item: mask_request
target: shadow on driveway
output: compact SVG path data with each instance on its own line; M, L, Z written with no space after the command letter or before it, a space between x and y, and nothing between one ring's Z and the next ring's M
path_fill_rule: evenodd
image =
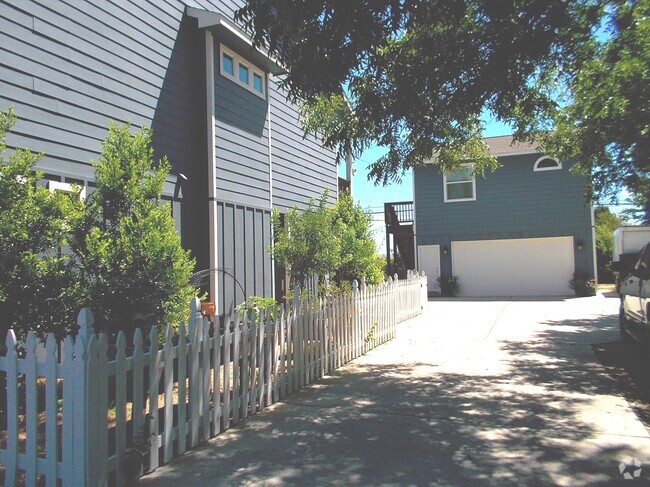
M420 318L401 330L397 339L220 436L141 480L146 485L406 485L626 485L618 466L628 456L650 463L650 443L647 432L617 392L617 385L596 361L589 345L612 338L613 321L611 315L592 318L541 321L525 340L464 340L459 330L458 341L427 339L427 322ZM650 470L645 470L635 485L648 481Z

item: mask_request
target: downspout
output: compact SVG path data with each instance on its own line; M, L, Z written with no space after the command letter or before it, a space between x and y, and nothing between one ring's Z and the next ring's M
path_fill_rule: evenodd
M215 309L218 314L218 282L217 278L218 258L217 223L216 174L215 127L215 109L214 44L212 32L206 28L205 33L206 97L207 113L207 141L208 181L209 219L208 223L209 233L209 268L212 270L209 275L209 300L215 304Z
M349 186L349 193L352 198L353 192L352 182L353 170L353 159L351 153L348 152L346 155L346 178L348 182Z
M413 195L413 228L414 262L415 270L419 272L420 271L419 262L419 257L417 249L417 236L416 213L415 186L415 167L412 170L413 189L412 187ZM440 268L440 261L438 264Z
M591 219L591 232L592 240L591 245L593 257L593 274L594 278L598 283L598 275L597 268L598 270L597 261L596 243L595 230L595 213L593 205L593 200L590 201Z
M268 149L269 171L269 208L272 212L273 206L273 175L272 152L272 131L271 108L271 93L269 84L270 82L270 74L268 74L266 80L267 102L268 110L267 108L268 130ZM271 296L276 300L275 277L275 261L273 257L271 259ZM271 225L270 245L273 250L274 244L274 237L273 226Z

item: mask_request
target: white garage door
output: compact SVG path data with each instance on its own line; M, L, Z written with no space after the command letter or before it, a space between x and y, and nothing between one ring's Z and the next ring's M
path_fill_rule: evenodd
M547 238L451 242L453 274L459 277L460 294L464 296L549 296L574 294L567 285L574 271L573 237L554 237Z

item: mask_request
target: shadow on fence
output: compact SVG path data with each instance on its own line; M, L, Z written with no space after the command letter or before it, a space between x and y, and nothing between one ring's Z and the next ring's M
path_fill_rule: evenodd
M168 325L163 343L159 345L159 330L153 326L146 338L138 328L129 344L121 331L111 346L105 334L94 335L92 313L86 308L78 316L79 334L58 343L51 334L43 348L31 332L24 343L25 354L18 354L15 333L9 331L5 356L0 356L0 379L7 383L0 399L0 479L3 485L126 485L146 471L150 471L328 373L394 337L396 324L419 314L427 300L426 276L411 273L406 280L393 280L374 286L356 285L351 293L301 301L299 289L294 292L295 300L282 307L278 317L237 315L227 318L221 331L202 315L198 298L191 301L188 324L181 324L176 335Z

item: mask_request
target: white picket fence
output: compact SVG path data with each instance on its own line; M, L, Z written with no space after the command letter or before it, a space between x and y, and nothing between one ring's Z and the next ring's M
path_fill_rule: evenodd
M278 316L235 316L227 320L223 330L218 330L201 314L199 299L192 300L188 325L181 324L176 335L167 327L163 344L159 346L159 330L153 326L146 342L140 330L136 330L130 346L121 331L111 347L105 334L94 335L92 313L85 308L78 316L79 333L58 344L51 334L46 341L45 353L37 353L37 341L31 332L24 343L25 353L19 355L14 332L8 332L6 356L0 356L0 377L7 381L0 407L5 410L6 442L0 444L0 478L4 485L90 486L125 485L127 465L135 465L136 476L153 469L190 449L395 336L395 324L419 314L427 299L426 277L412 272L406 280L390 280L380 285L355 287L353 293L301 301L297 291L295 300L281 310ZM139 456L137 445L146 447Z

